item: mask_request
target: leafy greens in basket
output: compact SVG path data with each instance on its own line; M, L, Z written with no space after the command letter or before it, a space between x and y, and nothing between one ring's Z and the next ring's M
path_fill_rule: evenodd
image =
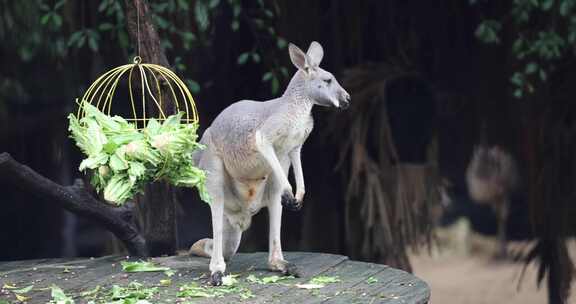
M69 130L77 145L87 157L80 164L80 171L90 170L92 174L91 183L99 192L103 192L104 199L120 206L127 200L142 192L145 184L159 180L164 180L175 186L190 187L196 187L202 200L209 203L210 199L205 187L206 173L193 164L192 153L204 147L197 142L197 123L187 124L181 124L182 112L168 117L161 123L155 119L150 119L144 129L138 130L135 125L118 116L109 117L87 102L83 102L82 107L85 112L84 118L79 119L73 114L69 115Z

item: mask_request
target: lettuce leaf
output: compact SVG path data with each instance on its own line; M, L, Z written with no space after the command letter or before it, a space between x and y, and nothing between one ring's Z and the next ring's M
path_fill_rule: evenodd
M95 169L107 163L109 159L108 155L102 152L97 153L97 154L90 156L82 161L80 164L79 169L81 171L83 171L87 169Z
M135 183L130 180L126 174L118 174L112 176L104 189L104 199L107 201L119 204L123 203L132 196L133 192L133 187Z

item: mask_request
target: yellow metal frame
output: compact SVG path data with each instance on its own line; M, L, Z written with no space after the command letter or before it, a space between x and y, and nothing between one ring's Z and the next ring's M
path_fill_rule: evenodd
M96 107L102 112L108 115L112 114L112 104L116 89L118 85L124 77L128 77L127 81L133 118L125 118L126 120L135 124L137 128L143 128L150 117L147 116L147 98L151 98L156 106L158 111L158 117L153 117L160 121L168 118L162 109L163 99L161 85L161 81L163 81L162 86L168 86L168 91L172 98L177 112L183 111L185 113L182 119L183 123L197 123L199 119L194 100L190 92L184 83L174 72L167 68L162 66L153 64L141 63L141 58L137 56L132 64L128 64L117 67L105 73L94 81L82 97L80 101L85 101ZM142 106L141 113L137 113L135 104L134 89L132 82L132 74L135 72L140 74L141 102ZM79 119L85 115L81 102L77 114ZM152 92L150 85L155 85L156 95Z

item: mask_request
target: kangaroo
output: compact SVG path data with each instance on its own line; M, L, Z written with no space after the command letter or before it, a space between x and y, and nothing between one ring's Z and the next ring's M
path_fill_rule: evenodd
M282 97L262 102L245 100L234 103L221 112L202 136L201 142L207 148L194 154L195 163L207 172L206 187L212 199L210 206L212 220L213 238L198 240L190 249L189 253L210 258L210 285L220 286L227 262L237 252L243 231L249 228L252 216L265 206L269 212L269 251L268 264L270 270L298 276L298 268L283 258L280 236L282 209L297 211L301 208L305 190L301 158L302 146L313 128L312 107L316 105L345 109L349 106L350 96L340 85L333 75L319 67L324 53L322 46L317 42L312 42L306 54L292 43L288 46L290 58L297 70ZM287 174L292 166L296 185L295 196Z
M510 196L515 189L518 183L518 175L516 162L513 156L502 148L498 146L489 147L485 145L481 145L474 148L474 151L466 172L466 178L469 194L473 201L480 204L490 204L494 211L497 219L498 252L496 258L506 258L508 255L506 247L506 225L509 212Z

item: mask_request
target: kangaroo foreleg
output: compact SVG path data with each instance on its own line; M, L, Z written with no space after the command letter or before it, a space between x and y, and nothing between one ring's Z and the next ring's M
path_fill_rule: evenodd
M260 131L257 131L255 136L256 140L256 147L262 156L267 162L273 172L273 176L279 184L281 188L281 205L291 210L299 210L301 206L297 202L293 194L293 191L288 179L287 175L284 171L276 155L276 153L273 147L264 137Z
M295 197L298 205L298 209L301 208L305 191L305 187L302 167L301 160L301 146L292 151L289 156L290 156L290 161L292 165L294 171L294 175L296 183L296 193Z

